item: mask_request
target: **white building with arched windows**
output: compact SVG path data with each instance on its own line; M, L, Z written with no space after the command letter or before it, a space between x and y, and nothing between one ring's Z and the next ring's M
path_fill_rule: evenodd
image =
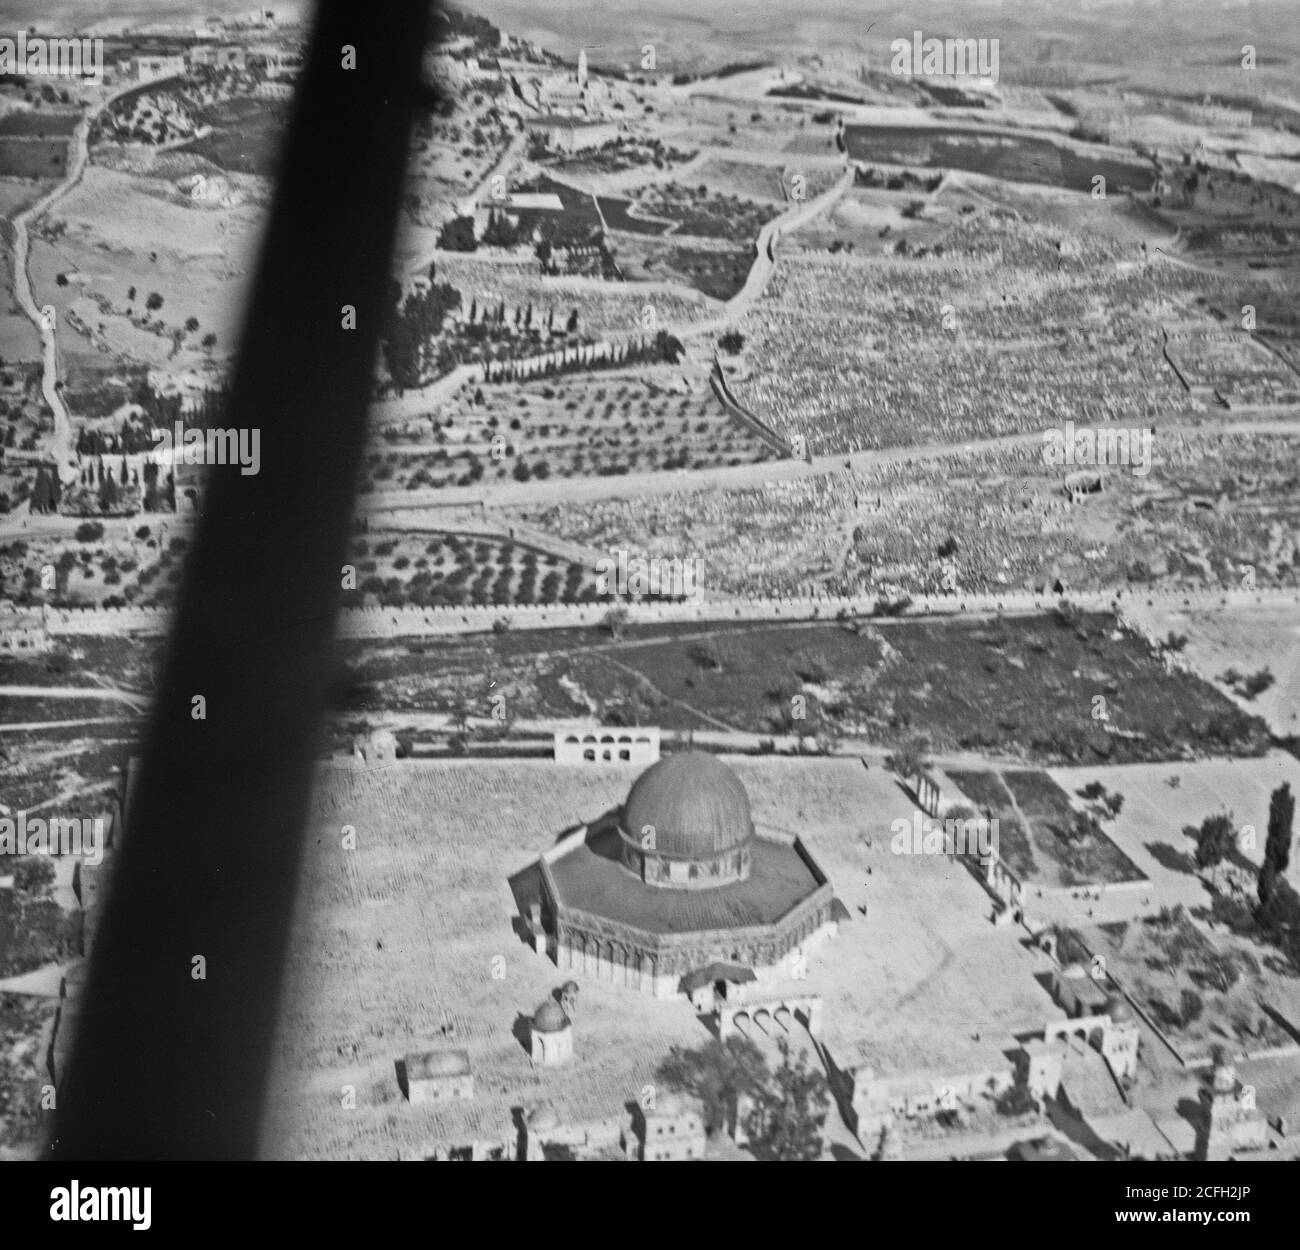
M660 760L660 731L658 727L587 727L556 731L554 737L554 761L559 764L606 763L621 763L644 767Z

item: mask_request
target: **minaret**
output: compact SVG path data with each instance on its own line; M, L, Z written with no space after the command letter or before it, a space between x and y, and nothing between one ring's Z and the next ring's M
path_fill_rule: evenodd
M1216 1161L1229 1159L1240 1150L1261 1149L1268 1143L1264 1118L1254 1105L1254 1089L1240 1085L1234 1068L1221 1048L1216 1046L1211 1081L1200 1092L1202 1111L1197 1130L1194 1159Z
M588 66L586 50L584 46L579 52L577 67L577 84L580 89L586 89L588 85Z

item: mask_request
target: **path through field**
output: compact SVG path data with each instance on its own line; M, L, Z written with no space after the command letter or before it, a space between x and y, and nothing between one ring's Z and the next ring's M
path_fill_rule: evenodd
M54 427L51 450L62 482L70 482L76 479L75 440L69 412L64 402L58 376L57 324L53 316L46 317L37 303L29 272L30 237L29 224L45 213L79 183L88 159L88 137L91 126L100 113L118 98L140 88L134 83L112 92L84 114L72 133L66 174L60 182L31 206L13 218L15 295L22 310L36 328L42 343L42 395L53 413Z

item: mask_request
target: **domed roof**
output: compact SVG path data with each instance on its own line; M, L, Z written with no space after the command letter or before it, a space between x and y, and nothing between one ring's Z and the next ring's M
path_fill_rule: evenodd
M441 1077L459 1076L468 1074L470 1069L468 1052L462 1050L446 1050L408 1054L405 1059L405 1067L408 1080L435 1079Z
M1132 1011L1125 999L1118 995L1114 995L1107 1000L1105 1007L1105 1014L1109 1015L1112 1021L1116 1023L1132 1021L1133 1017Z
M532 1023L533 1029L539 1032L558 1032L569 1026L570 1022L564 1012L554 1000L548 999L539 1006L533 1017Z
M714 756L701 752L688 752L665 757L642 774L633 785L624 808L623 829L630 838L639 842L646 825L654 828L654 849L666 855L688 858L708 858L739 846L753 837L753 825L748 795L736 774Z

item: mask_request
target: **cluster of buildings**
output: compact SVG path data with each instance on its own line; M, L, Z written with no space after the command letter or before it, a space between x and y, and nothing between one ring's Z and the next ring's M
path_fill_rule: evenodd
M817 996L784 994L791 965L834 935L845 913L820 867L798 838L780 840L757 834L744 787L734 772L714 756L692 750L655 761L637 778L619 812L574 832L544 854L515 889L529 943L571 977L515 1028L537 1073L582 1061L576 1037L580 977L664 1001L686 998L697 1011L716 1014L719 1037L805 1025L812 1035L819 1030L821 1003ZM548 1099L519 1115L517 1144L481 1143L432 1153L434 1157L551 1159L612 1158L658 1161L704 1158L704 1118L698 1102L682 1091L654 1089L611 1116L576 1122L563 1120ZM467 1051L449 1050L406 1057L407 1100L416 1105L474 1096ZM587 746L578 734L557 734L557 754L592 751L659 754L657 731L603 731Z
M181 51L166 49L133 53L118 60L116 70L119 79L140 84L181 77L199 68L228 69L241 71L257 69L266 84L279 83L290 88L302 65L302 56L297 48L274 43L254 44L235 42L197 42Z
M144 84L184 76L187 70L185 54L159 52L138 54L123 58L117 62L116 70L119 78L139 84Z
M565 1120L547 1095L547 1072L582 1064L578 978L659 1001L689 1003L720 1041L736 1035L757 1040L805 1035L848 1131L878 1160L903 1157L905 1136L934 1137L926 1126L942 1116L952 1157L962 1157L962 1131L992 1106L1030 1132L1049 1114L1058 1134L1020 1141L1016 1158L1079 1158L1060 1132L1099 1158L1227 1158L1276 1147L1287 1127L1285 1111L1268 1123L1255 1092L1221 1055L1199 1086L1200 1110L1192 1116L1151 1114L1136 1101L1143 1040L1141 1023L1124 993L1081 961L1058 962L1056 931L1044 929L1035 945L1054 965L1046 983L1057 1010L1033 1035L976 1037L952 1068L882 1073L873 1064L867 1043L859 1055L829 1053L823 997L802 983L798 969L812 950L835 938L848 915L815 858L797 836L779 839L756 831L746 790L734 770L712 755L689 751L658 759L637 777L620 808L564 836L511 884L519 912L517 933L570 978L513 1027L538 1079L531 1106L516 1107L514 1136L452 1148L434 1145L420 1157L506 1159L702 1159L706 1146L701 1106L687 1094L660 1090L609 1115ZM471 1051L457 1048L407 1056L408 1102L419 1105L474 1098ZM579 763L627 761L640 730L556 733L557 759ZM990 886L1002 917L1019 908L1021 883L997 878ZM925 774L917 780L918 801L934 812L944 804L938 781ZM1300 1079L1289 1093L1278 1080L1278 1101L1300 1106ZM743 1145L739 1123L731 1136Z
M596 1058L583 1052L579 980L626 991L652 1012L687 1003L719 1040L801 1038L827 1074L832 1110L872 1158L904 1158L905 1139L935 1137L928 1126L941 1117L952 1157L1075 1158L1078 1144L1096 1158L1227 1159L1277 1152L1295 1132L1300 1076L1284 1056L1233 1063L1221 1052L1203 1077L1188 1073L1198 1110L1161 1117L1138 1104L1143 1027L1127 997L1079 958L1056 959L1066 939L1047 929L1036 944L1054 964L1046 983L1057 1011L1032 1036L975 1038L951 1069L881 1073L864 1053L831 1055L822 996L797 971L812 950L835 939L849 916L815 858L799 837L778 838L756 830L745 787L733 770L716 757L690 750L659 759L637 776L620 808L563 838L509 884L519 910L515 930L533 950L568 975L543 1001L508 1024L532 1075L507 1121L484 1132L484 1115L459 1118L474 1129L470 1140L431 1139L414 1157L436 1159L673 1161L705 1158L709 1146L702 1104L692 1095L660 1085L631 1088L623 1105L563 1115L565 1083L555 1078ZM397 1065L397 1081L412 1115L437 1115L486 1093L500 1115L500 1073L484 1072L485 1089L476 1090L475 1045L457 1041L453 1024L438 1045L408 1052ZM116 807L105 815L111 843L100 864L79 863L73 881L83 912L85 955L93 955L103 900L134 804L140 761L132 760ZM1018 1093L1023 1103L1008 1111L1030 1135L1013 1150L962 1155L962 1134L972 1119ZM83 971L68 972L50 1053L51 1071L60 1079L75 1029ZM398 759L394 735L381 729L356 738L355 759L365 767L388 766ZM915 788L928 809L942 808L939 782L924 774ZM1046 1112L1057 1134L1032 1138ZM741 1116L729 1132L738 1146L744 1142Z
M541 65L506 53L512 50L503 46L499 54L466 42L442 45L425 57L425 77L456 92L488 91L519 117L530 139L548 150L567 153L600 147L619 138L624 129L613 116L615 102L610 83L590 75L585 48L579 52L575 70L554 70L538 54Z
M474 1141L461 1146L434 1145L427 1155L435 1160L522 1161L578 1160L671 1161L704 1159L706 1142L703 1113L698 1100L682 1092L650 1092L637 1102L630 1101L619 1113L579 1121L562 1119L551 1102L543 1101L517 1116L514 1135L491 1141ZM441 1049L407 1055L401 1065L409 1104L424 1105L474 1098L474 1081L469 1052L463 1049ZM525 1030L532 1063L540 1069L574 1062L574 1028L579 986L570 979L527 1018Z
M579 52L576 71L572 74L556 73L518 83L520 97L536 114L525 122L530 138L549 150L568 153L600 147L617 139L621 132L620 125L607 114L610 99L607 84L590 77L585 48Z

